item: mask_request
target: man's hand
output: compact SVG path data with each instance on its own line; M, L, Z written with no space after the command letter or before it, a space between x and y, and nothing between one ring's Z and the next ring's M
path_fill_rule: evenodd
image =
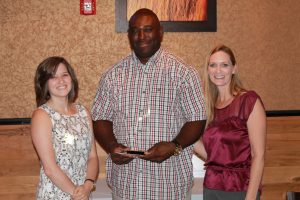
M110 152L112 161L116 164L120 165L123 164L127 164L133 160L134 158L131 156L126 155L125 153L128 149L129 150L131 149L121 144L117 143L113 145L112 146Z
M140 157L141 159L148 160L154 162L160 163L164 161L173 155L176 147L174 143L172 142L158 142L160 143L156 143L155 145L145 152L145 155Z

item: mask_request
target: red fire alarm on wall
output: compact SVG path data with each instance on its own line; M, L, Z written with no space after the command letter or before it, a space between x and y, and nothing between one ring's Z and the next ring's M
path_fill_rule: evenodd
M85 15L95 15L96 13L96 0L80 0L80 14Z

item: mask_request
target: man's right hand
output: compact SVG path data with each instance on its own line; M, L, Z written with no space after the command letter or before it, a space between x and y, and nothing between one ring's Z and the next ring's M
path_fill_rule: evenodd
M111 158L114 163L119 165L128 163L134 159L133 157L125 154L122 154L131 149L117 142L117 140L114 134L113 133L113 124L111 121L103 120L96 120L98 121L94 121L94 130L95 136L97 140L101 146L107 153L111 155Z
M124 153L128 150L130 150L131 149L121 144L117 143L113 145L112 146L110 152L112 161L116 164L120 165L123 164L127 164L133 160L134 159L133 157L126 154Z

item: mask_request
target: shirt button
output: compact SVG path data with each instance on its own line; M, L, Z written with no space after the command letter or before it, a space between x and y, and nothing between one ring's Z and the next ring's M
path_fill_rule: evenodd
M141 121L143 120L143 117L139 117L138 120Z

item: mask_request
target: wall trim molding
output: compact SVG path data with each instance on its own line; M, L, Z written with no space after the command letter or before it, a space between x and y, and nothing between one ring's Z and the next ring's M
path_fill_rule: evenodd
M31 120L31 118L0 118L0 125L23 125L30 124Z
M273 110L269 111L266 111L267 118L268 117L276 117L291 116L300 116L300 110Z

